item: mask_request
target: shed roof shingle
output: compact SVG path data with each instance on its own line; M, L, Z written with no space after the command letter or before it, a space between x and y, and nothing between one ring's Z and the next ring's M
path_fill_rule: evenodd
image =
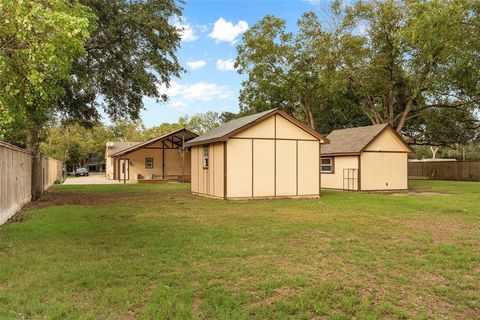
M270 110L232 120L218 127L213 129L198 137L190 141L189 141L187 145L194 145L202 143L208 141L221 138L228 134L241 128L272 112L277 109Z
M217 127L198 137L189 141L185 146L192 146L219 141L226 141L230 136L243 130L258 121L260 121L274 114L278 114L293 122L298 126L320 140L324 143L328 143L327 139L321 135L278 108L276 108L255 114L246 116L236 119L230 121L221 126Z
M335 154L354 154L359 153L375 138L389 125L387 124L378 124L380 125L375 125L353 128L334 130L326 137L330 140L330 144L322 146L322 155Z

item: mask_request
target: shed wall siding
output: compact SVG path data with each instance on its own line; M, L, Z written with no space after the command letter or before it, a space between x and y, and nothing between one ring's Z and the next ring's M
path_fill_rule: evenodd
M274 195L275 190L274 167L273 165L274 161L275 140L264 140L258 139L253 141L253 159L254 157L253 166L254 173L253 176L253 193L254 197L262 197Z
M217 197L224 197L224 143L217 143L213 145L214 151L214 155L213 172L212 172L214 188L213 189L213 195Z
M232 197L236 198L241 197L252 197L252 139L230 139L227 143L227 189L228 197Z
M408 157L407 153L370 152L366 152L361 154L361 189L366 191L371 190L403 190L408 189L408 172L407 174Z
M319 193L319 188L320 188L318 179L320 167L319 168L320 146L319 141L298 141L298 195L315 195Z
M277 173L276 180L276 192L277 196L297 196L297 187L296 183L297 179L296 175L297 169L296 141L286 140L277 140L276 153L276 169Z
M199 172L201 168L199 166L199 155L200 147L196 146L191 148L191 191L195 193L199 193L200 192L199 185Z
M339 189L343 189L343 173L344 169L358 169L358 156L338 156L334 158L334 173L321 173L321 188ZM363 164L362 167L363 170ZM363 174L362 177L363 180Z
M211 196L219 197L223 197L224 190L223 177L223 168L224 164L223 155L223 143L208 144L209 152L209 168L203 168L203 146L195 146L191 148L192 159L191 166L192 177L191 182L191 191L195 193Z

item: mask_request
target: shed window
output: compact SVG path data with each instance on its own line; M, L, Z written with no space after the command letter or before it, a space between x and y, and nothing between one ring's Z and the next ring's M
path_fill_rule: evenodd
M334 165L333 158L331 157L324 157L326 158L321 158L321 172L324 173L333 173L334 171Z
M145 168L150 169L152 169L154 167L154 163L153 158L145 158Z
M203 146L203 168L208 168L209 164L209 150L208 146Z

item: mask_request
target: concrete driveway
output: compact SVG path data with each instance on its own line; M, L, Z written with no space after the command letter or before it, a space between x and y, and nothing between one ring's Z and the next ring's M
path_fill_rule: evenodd
M105 173L95 173L91 172L93 173L89 173L89 176L77 177L68 177L63 184L66 185L77 185L98 184L123 184L123 180L121 183L117 180L110 180L106 178ZM135 181L126 181L126 183L135 183Z

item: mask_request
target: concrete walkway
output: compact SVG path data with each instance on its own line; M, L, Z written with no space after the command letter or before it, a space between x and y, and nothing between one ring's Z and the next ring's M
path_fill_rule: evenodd
M105 173L90 173L90 175L89 176L77 177L71 177L67 178L63 184L66 185L77 185L98 184L123 184L123 181L119 182L118 180L110 180L106 178ZM126 183L136 183L136 181L128 181L127 179Z

